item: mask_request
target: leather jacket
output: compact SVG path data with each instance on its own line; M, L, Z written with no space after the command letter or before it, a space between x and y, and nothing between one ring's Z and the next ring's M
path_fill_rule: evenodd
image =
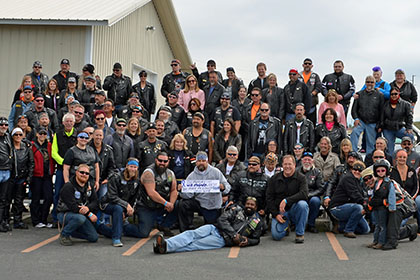
M314 167L307 171L304 171L302 166L301 166L296 170L302 173L306 178L306 180L308 184L308 199L312 198L313 197L322 197L325 191L325 185L323 180L321 171L318 168Z
M30 183L33 173L35 163L34 162L33 152L31 146L31 144L22 141L20 144L20 148L17 150L13 148L15 166L13 174L16 179L23 179L28 183Z
M229 200L233 201L239 205L244 206L246 201L247 197L251 196L256 198L257 202L258 210L262 209L265 210L266 204L266 192L267 186L268 176L263 173L259 172L251 173L246 170L239 172L236 180L232 186L231 190L229 194Z
M262 102L267 102L270 106L270 115L276 117L281 120L285 118L285 105L284 92L282 88L275 86L272 90L272 91L271 95L269 92L271 88L267 88L262 91Z
M355 82L352 76L348 74L342 72L340 73L335 73L327 74L322 81L323 93L324 97L330 89L335 89L339 95L343 96L343 99L338 103L348 106L353 95L355 91Z
M137 92L138 93L140 98L140 102L146 109L150 114L154 114L155 113L156 105L157 101L156 100L155 90L153 84L150 84L152 83L146 81L146 85L142 90L141 85L140 81L134 85L133 86L133 91Z
M282 149L282 125L279 119L275 117L269 116L267 129L265 131L265 136L266 142L269 140L276 140L278 146L278 150L281 151ZM256 117L250 124L248 138L248 155L251 155L257 144L259 127L260 117Z
M384 107L384 95L377 90L375 89L369 92L365 90L358 92L359 98L355 99L352 108L351 113L354 120L359 119L368 124L379 123L381 118L381 112Z
M129 203L133 208L137 198L139 194L141 184L138 178L127 181L124 179L123 170L122 172L116 173L109 179L108 186L108 190L106 194L100 199L100 209L105 209L109 203L119 205L125 209L125 213Z
M213 91L210 95L210 84L207 84L203 89L203 90L205 94L205 99L206 99L204 111L210 116L211 116L216 108L216 107L220 106L220 98L225 89L220 83L217 83L214 87Z
M382 112L381 116L380 127L385 130L390 130L397 131L404 127L408 130L412 130L413 118L413 113L411 109L411 104L408 102L400 98L397 103L395 109L392 109L391 105L389 100L385 102L385 104L381 112Z
M331 139L332 150L334 153L339 154L340 152L339 150L341 141L346 138L348 138L347 136L347 132L345 128L342 124L338 123L334 125L331 131L328 131L325 124L321 123L316 126L315 131L315 143L319 143L321 138L325 136L329 137L330 141Z
M132 84L131 79L127 76L122 75L122 76L118 78L113 74L111 75L106 77L104 81L103 87L106 91L107 90L108 95L107 93L108 98L114 101L115 106L119 105L123 105L127 104L127 102L131 93L132 89Z
M304 145L305 151L313 151L315 143L315 138L314 129L313 125L311 121L305 118L301 123L300 132L300 141L298 141ZM295 119L290 119L292 120L287 121L285 126L284 135L284 143L283 145L285 154L292 154L294 145L297 144L297 127Z

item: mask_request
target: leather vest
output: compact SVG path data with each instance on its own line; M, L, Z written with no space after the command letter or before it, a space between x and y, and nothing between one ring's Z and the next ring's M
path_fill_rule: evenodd
M202 133L198 137L194 137L192 133L192 127L188 127L186 130L185 135L184 134L186 141L187 139L187 148L193 152L193 153L196 152L191 150L193 141L196 141L198 145L198 151L204 151L208 154L208 149L210 138L209 140L210 135L210 131L204 128L203 129Z
M174 177L173 172L168 169L166 169L160 176L156 170L155 164L151 164L145 171L150 171L153 173L155 181L155 190L161 197L169 202L172 183L173 180L175 180L175 175ZM160 209L164 207L163 205L152 200L147 193L145 188L143 184L141 184L140 197L138 204L139 206L152 209Z

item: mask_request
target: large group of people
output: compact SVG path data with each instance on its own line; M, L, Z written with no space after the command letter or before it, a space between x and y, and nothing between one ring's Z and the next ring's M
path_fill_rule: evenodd
M85 64L80 75L70 71L70 61L62 58L59 72L50 79L42 70L42 62L34 62L33 71L23 77L22 83L14 95L9 117L0 117L0 232L29 228L22 218L25 197L29 192L31 221L34 228L59 228L61 245L73 245L72 237L95 242L100 234L110 238L114 247L122 247L122 236L146 238L155 227L159 230L154 247L155 254L217 248L225 246L249 246L258 244L262 235L270 232L273 240L280 240L295 230L295 243L304 243L305 232L318 233L316 221L322 210L331 219L333 232L353 239L358 234L374 233L373 242L367 247L377 249L394 249L402 238L416 239L418 230L420 197L418 197L420 155L414 150L413 109L417 101L417 92L400 68L395 73L395 81L388 83L381 79L382 69L376 65L366 78L363 86L357 93L353 76L343 72L344 64L341 60L334 61L334 72L322 78L312 70L313 60L305 58L300 71L290 68L288 84L279 87L275 73L267 74L267 65L259 62L256 67L258 76L246 87L232 66L226 69L226 80L216 69L216 61L207 61L207 71L200 73L195 64L190 66L192 74L181 71L181 62L175 58L170 64L172 71L164 76L160 92L166 102L157 108L155 86L148 81L146 70L139 73L140 82L133 84L118 62L113 65L112 73L102 81L91 64ZM218 182L216 188L192 192L184 190L189 181ZM350 111L355 125L349 137L347 130L347 115ZM203 216L204 226L194 228L194 212ZM401 149L394 151L396 137L401 138ZM415 224L406 220L414 214ZM179 229L180 234L174 236L174 229Z

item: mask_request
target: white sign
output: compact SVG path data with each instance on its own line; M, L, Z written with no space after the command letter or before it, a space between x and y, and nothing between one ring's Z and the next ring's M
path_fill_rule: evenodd
M220 184L219 180L185 180L181 182L182 186L182 192L185 193L219 193L220 191Z

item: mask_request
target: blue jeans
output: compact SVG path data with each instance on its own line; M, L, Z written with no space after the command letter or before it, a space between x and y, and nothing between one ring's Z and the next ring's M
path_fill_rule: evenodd
M378 243L384 245L386 242L387 223L388 221L388 213L387 209L377 209L372 212L372 216L374 216L374 221L375 227L374 234L374 238L373 243Z
M225 241L220 235L217 229L214 225L204 225L196 229L185 231L180 234L170 238L166 240L167 242L167 252L182 252L200 250L205 250L216 249L221 248L225 246Z
M0 183L2 183L8 181L10 177L10 170L0 170Z
M57 168L56 173L54 188L53 204L52 217L54 222L57 222L57 213L56 208L58 203L60 191L62 187L64 184L63 170L62 169L58 169Z
M397 137L400 138L406 136L410 137L414 142L414 138L413 134L411 134L407 133L405 128L404 127L399 130L383 130L383 134L385 138L386 138L388 142L387 145L387 149L389 154L392 155L394 154L395 144L395 140Z
M104 211L99 211L97 215L98 217L98 219L101 223L110 224L110 215L108 214L102 212ZM102 184L99 189L97 193L98 198L98 202L107 192L108 188L107 189L107 184Z
M77 213L69 212L64 213L60 212L57 216L59 221L63 226L62 230L61 235L66 237L70 237L70 236L81 239L85 239L91 242L96 242L98 239L98 235L96 230L94 226L90 220L86 216Z
M366 135L366 154L369 154L373 152L376 139L376 135L377 133L375 129L376 128L376 124L374 123L370 124L364 123L364 122L360 120L360 122L358 126L354 127L352 132L350 136L350 140L353 148L353 151L358 151L358 144L360 136L363 131Z
M137 237L141 237L139 229L136 225L128 223L124 224L123 215L124 209L122 206L115 204L108 204L102 212L112 216L112 228L108 227L104 223L100 223L97 227L98 232L103 235L114 240L121 239L122 233L126 236Z
M318 216L321 203L321 199L319 197L315 196L309 199L309 208L308 223L307 221L308 226L313 227L315 226L315 221Z
M154 226L155 222L161 222L161 226L170 228L177 220L177 205L175 205L174 210L169 213L163 208L159 209L152 209L141 207L136 211L138 218L138 223L139 237L143 238L148 237L150 233Z
M362 214L363 207L359 204L351 203L346 204L342 205L330 209L330 213L339 221L339 228L343 228L344 232L352 232L356 233L365 234L370 232L369 226L367 222L364 218Z
M296 235L304 235L306 225L308 218L309 207L307 201L301 200L296 203L294 203L290 209L284 213L285 221L284 223L279 223L274 217L272 220L271 230L272 234L272 238L275 240L280 240L286 235L289 225L290 221L296 225Z

